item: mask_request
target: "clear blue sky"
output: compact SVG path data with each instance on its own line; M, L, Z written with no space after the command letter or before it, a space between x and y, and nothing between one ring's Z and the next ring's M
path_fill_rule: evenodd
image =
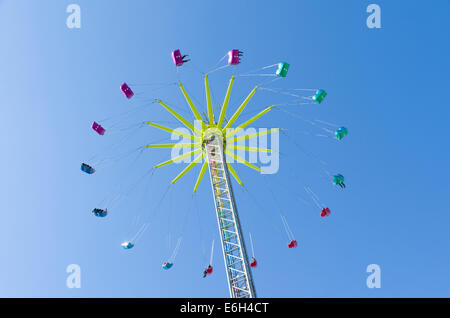
M290 88L325 87L329 96L322 105L290 110L308 119L318 119L347 126L350 134L340 142L315 136L315 128L281 112L273 112L257 123L256 127L284 127L296 142L329 165L330 171L344 173L348 189L339 192L321 172L316 159L306 155L281 134L279 174L263 177L243 166L236 167L247 188L259 202L257 206L234 182L237 201L246 238L251 230L259 266L253 273L259 297L450 297L448 221L449 171L448 137L450 56L448 15L449 1L373 1L381 6L382 29L366 28L366 8L372 1L114 1L36 1L0 0L0 129L2 174L0 208L0 238L2 243L0 269L0 296L87 297L228 297L223 258L216 243L213 275L204 280L200 277L210 255L202 254L202 241L208 251L212 239L219 240L209 180L205 178L193 203L190 195L199 167L175 185L161 205L157 206L168 184L183 166L164 167L136 185L105 219L94 218L90 211L104 199L135 184L153 165L170 157L167 150L144 151L140 157L128 157L109 165L100 166L91 177L81 172L78 165L96 154L107 154L127 133L96 135L90 128L90 122L123 112L140 104L138 98L127 101L118 89L121 82L140 83L173 82L179 78L204 108L201 74L196 69L207 71L232 47L246 52L240 69L250 70L284 60L292 64L287 78L273 86ZM146 126L111 153L117 154L168 136ZM127 123L151 120L174 126L175 122L157 105L150 105L126 119ZM160 264L172 253L168 246L168 232L172 242L181 234L186 213L189 217L182 245L173 269L163 272ZM153 223L134 249L125 252L119 244L140 227L132 223L137 215ZM165 99L188 116L185 102L175 86L155 92L141 90L149 96ZM322 219L302 189L309 185L332 210L331 217ZM210 75L215 103L223 99L230 70ZM66 8L71 2L81 5L82 25L80 30L66 28ZM66 266L73 263L82 266L82 289L66 288ZM381 289L366 288L366 266L373 263L381 265ZM229 108L234 109L256 80L238 78ZM282 209L300 245L296 250L288 249L278 210ZM169 53L178 47L193 59L177 74ZM274 100L274 95L258 91L246 114L262 109ZM188 209L192 203L198 208L193 212Z

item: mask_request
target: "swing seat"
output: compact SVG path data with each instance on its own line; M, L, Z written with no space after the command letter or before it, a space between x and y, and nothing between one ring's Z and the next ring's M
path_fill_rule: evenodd
M278 68L276 72L276 75L280 77L286 77L290 64L289 64L285 62L281 62L278 64Z
M130 243L132 242L126 241L122 243L121 246L125 249L130 249L134 247L134 244Z
M340 140L348 134L348 129L345 127L341 127L336 130L335 135L338 140Z
M338 175L333 176L333 184L336 185L340 184L344 182L344 176L340 174L336 174Z
M95 171L95 169L94 169L90 166L84 163L81 164L81 169L82 171L87 173L89 174L93 174Z
M101 125L94 121L92 125L92 129L98 133L100 135L104 135L105 131L106 131Z
M206 269L206 273L209 275L212 274L213 270L213 267L210 267Z
M129 86L125 83L123 83L120 87L120 89L125 96L126 98L131 99L134 95L134 93Z
M288 245L289 248L296 248L297 246L298 245L296 240L292 240Z
M107 209L105 209L105 210L96 208L92 210L92 214L93 212L95 216L99 217L103 217L107 216Z
M228 51L228 64L231 65L238 65L240 62L240 57L239 55L240 51L236 49L235 49Z
M252 268L256 268L257 267L257 263L256 259L252 258L252 260L250 264L251 269Z
M162 268L166 270L170 269L173 265L173 263L165 262L162 264Z
M312 98L317 104L320 104L326 96L327 94L324 90L320 89L318 90L317 90L315 94Z
M323 208L320 215L321 215L321 217L329 216L331 213L330 209L327 207L325 208Z
M184 62L183 61L180 50L179 49L172 51L172 58L175 65L176 66L182 66Z

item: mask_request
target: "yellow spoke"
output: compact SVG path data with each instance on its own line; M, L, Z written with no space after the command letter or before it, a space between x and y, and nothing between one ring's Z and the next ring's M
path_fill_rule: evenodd
M201 141L201 138L199 137L184 133L174 129L170 128L154 123L148 121L144 123L154 127L155 127L164 131L170 132L183 137L188 138L194 141Z
M192 111L196 119L203 122L203 121L200 114L190 98L186 91L181 83L179 83L180 88L184 96Z
M249 167L259 172L261 172L260 168L250 163L244 159L239 156L236 155L226 149L225 152L226 154L230 156L237 161L244 164Z
M205 74L205 87L207 103L208 116L209 120L209 124L214 124L214 116L212 108L211 98L210 94L209 83L207 74Z
M230 163L227 163L228 168L232 175L238 183L242 186L243 186L243 184L239 177L238 176L236 172L233 168Z
M195 185L194 188L193 192L195 193L196 192L201 181L203 177L207 167L207 162L206 160L203 164L200 172Z
M262 116L272 109L275 106L270 106L259 113L234 129L226 133L226 136L227 138L232 136L249 125Z
M231 139L227 139L227 143L231 143L235 142L249 139L264 135L269 134L276 131L279 131L279 128L276 128L272 129L255 133L243 136L237 137Z
M251 99L255 93L258 87L256 85L255 87L250 93L244 101L239 107L234 114L230 119L227 124L224 128L225 129L229 128L234 122L238 117L243 110L247 104Z
M192 131L198 135L201 136L201 132L195 127L191 123L178 113L163 102L161 100L157 100L160 104L176 118L187 127Z
M174 158L159 164L155 166L154 167L154 168L158 168L160 167L174 162L191 156L197 154L203 150L200 148L197 149L192 151L191 151L183 155L178 156Z
M259 148L255 147L251 147L235 145L229 145L228 143L227 148L227 149L231 149L242 150L248 151L265 152L273 152L273 150L271 149Z
M229 82L228 88L226 94L223 105L221 109L221 110L218 123L218 128L221 129L225 116L227 108L229 101L231 91L234 80L234 76L232 76Z
M192 147L196 148L200 146L202 144L198 143L179 143L175 144L151 144L144 146L147 148L192 148Z
M177 181L190 170L203 158L203 153L196 158L182 171L173 179L171 183L173 184L174 183Z

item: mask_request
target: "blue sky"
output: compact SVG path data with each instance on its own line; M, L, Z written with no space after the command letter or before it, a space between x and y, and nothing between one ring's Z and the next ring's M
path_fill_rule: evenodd
M167 86L156 92L144 87L135 90L142 94L128 102L119 91L120 83L170 83L181 80L200 106L205 106L201 71L208 71L232 47L246 52L236 73L287 60L291 65L287 78L272 85L285 88L322 87L329 93L323 104L288 110L310 120L317 119L349 127L349 135L340 141L315 136L315 127L277 110L258 121L256 127L284 127L288 136L280 135L280 172L263 177L243 166L236 167L250 195L233 183L245 237L251 230L259 266L253 273L259 297L450 297L447 197L450 193L447 120L450 114L446 94L449 90L448 1L374 1L381 6L382 29L368 29L366 8L372 1L191 1L6 1L0 2L0 84L2 165L0 238L3 243L0 266L0 297L228 297L222 253L216 243L213 276L201 279L212 239L219 240L209 181L205 177L194 200L191 194L198 166L164 194L171 179L184 167L180 165L165 167L146 175L153 165L169 158L169 150L149 150L97 167L96 175L88 176L80 171L79 164L94 157L117 155L169 136L147 126L129 136L127 131L97 136L90 128L91 123L142 105L142 96L163 99L189 117L186 104L176 86ZM123 119L124 125L150 120L178 128L171 116L158 105L149 105ZM221 103L231 71L227 69L210 75L214 103ZM233 111L259 79L237 78L229 105ZM90 210L118 193L128 194L113 207L105 220L92 217ZM243 117L274 103L279 96L258 91ZM332 212L329 218L321 218L302 187L309 185ZM82 29L68 29L66 7L73 2L81 5ZM137 231L144 220L152 224L133 250L124 251L119 244ZM381 289L370 289L366 287L366 266L377 263L381 268ZM347 189L339 191L323 173L319 159L327 163L328 170L345 174ZM66 266L80 264L82 288L66 288ZM300 245L296 250L288 249L279 214L281 209ZM176 47L189 54L193 60L176 72L169 55ZM184 238L173 269L164 272L161 267L181 233ZM308 157L291 140L313 155Z

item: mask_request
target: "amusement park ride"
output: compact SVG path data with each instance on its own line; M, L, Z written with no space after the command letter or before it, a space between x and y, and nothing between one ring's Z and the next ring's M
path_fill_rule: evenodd
M202 163L193 191L196 192L203 178L207 168L209 172L227 277L230 296L234 298L256 298L256 293L251 271L251 267L256 267L256 261L253 257L250 262L247 253L236 204L230 180L230 175L242 186L242 181L226 158L231 158L235 161L241 163L261 173L261 169L233 152L235 150L261 152L272 152L272 150L238 145L237 142L272 133L279 129L272 129L246 135L242 135L242 130L270 111L275 106L269 106L245 122L233 127L240 115L260 87L255 86L230 118L226 120L226 114L235 77L231 77L218 118L214 117L208 74L204 74L204 81L207 111L207 117L203 118L181 82L177 83L194 117L194 122L189 121L160 99L155 100L182 124L189 129L189 133L150 122L145 123L151 126L185 138L190 143L162 144L156 144L146 145L147 148L184 148L192 150L164 162L157 164L155 168L162 167L187 158L195 158L171 181L172 185L181 178L196 165ZM228 65L238 65L243 52L238 50L229 50L228 55ZM172 52L173 63L178 67L189 61L178 49ZM278 68L273 76L285 78L290 64L283 62L273 65ZM311 103L321 103L326 95L326 91L318 89L313 96L308 97ZM125 82L121 87L121 91L129 99L135 95ZM98 134L103 135L106 130L99 124L95 122L92 127ZM83 163L82 170L87 173L91 174L96 171L88 165ZM336 136L339 140L347 133L347 129L342 126ZM95 216L106 216L107 210L95 209ZM338 178L334 178L334 183L342 186L344 178L338 174ZM132 248L135 243L127 241L121 245L127 249ZM331 211L323 206L322 217L328 216ZM294 248L298 245L293 238L289 243L289 248ZM169 269L173 264L167 261L162 268ZM209 272L205 271L205 275L212 273L212 266Z

